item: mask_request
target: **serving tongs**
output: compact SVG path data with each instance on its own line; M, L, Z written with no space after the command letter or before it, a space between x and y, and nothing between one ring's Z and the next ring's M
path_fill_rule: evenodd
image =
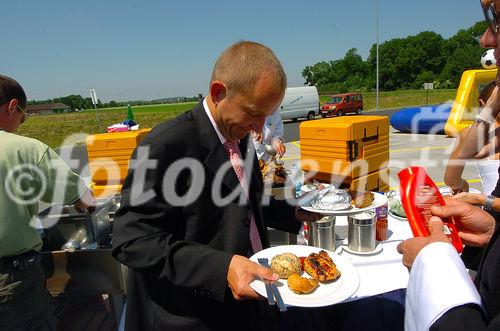
M275 300L277 304L280 311L283 312L287 310L286 305L285 305L280 293L275 283L267 280L263 280L265 285L267 296L269 306L270 305L275 305ZM267 258L258 258L258 263L265 267L270 268L270 266Z

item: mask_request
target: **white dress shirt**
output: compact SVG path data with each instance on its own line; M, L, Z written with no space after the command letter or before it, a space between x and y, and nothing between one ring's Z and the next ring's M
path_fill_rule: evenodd
M217 135L220 140L221 144L225 145L224 144L226 141L226 139L222 134L218 128L216 123L212 115L207 103L206 98L203 101L203 106L206 113L212 125L215 130Z
M466 304L474 304L481 305L480 296L471 280L463 263L456 251L451 244L437 242L424 247L417 256L412 266L406 294L405 321L405 331L426 330L447 311L454 307Z
M262 129L262 142L260 142L253 140L258 159L268 162L271 158L271 156L265 152L265 144L272 145L273 139L277 138L282 139L284 132L284 126L282 121L281 116L277 109L274 113L266 117L264 125Z

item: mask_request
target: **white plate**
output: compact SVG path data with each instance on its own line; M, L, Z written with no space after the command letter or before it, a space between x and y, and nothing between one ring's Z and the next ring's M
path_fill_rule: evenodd
M309 211L314 212L325 215L331 215L342 216L360 213L361 212L371 210L383 205L387 203L387 198L383 193L372 192L374 195L374 199L373 203L369 206L364 208L357 208L352 205L352 208L341 210L326 210L316 209L311 206L312 195L304 199L299 200L299 204L302 209Z
M381 243L377 243L377 244L374 250L373 251L365 252L359 252L351 250L347 245L343 245L339 247L340 248L351 254L358 255L374 255L379 253L383 250L383 246ZM335 251L337 252L338 249Z
M388 209L388 214L393 218L400 221L407 221L407 219L408 218L399 216L391 212L390 207L390 205ZM444 187L439 188L440 193L444 196L449 195L451 195L451 189L446 186ZM399 193L397 192L390 198L397 200L401 202ZM469 193L482 193L478 190L473 188L469 188Z
M407 218L406 217L402 217L397 215L393 213L389 210L388 213L391 217L399 221L407 221Z
M357 270L347 258L326 250L336 265L341 274L340 278L334 282L326 283L320 283L319 287L313 292L308 294L297 294L289 290L286 279L279 279L276 283L283 300L286 305L302 307L319 307L331 305L342 302L352 296L357 290L359 286L359 275ZM250 260L258 263L257 259L265 257L269 259L269 264L274 256L284 253L292 253L299 257L303 256L307 256L312 253L318 253L321 249L316 247L299 245L286 245L272 247L261 251L253 255ZM263 281L256 279L249 285L259 294L266 297L266 291ZM301 275L310 278L305 272Z

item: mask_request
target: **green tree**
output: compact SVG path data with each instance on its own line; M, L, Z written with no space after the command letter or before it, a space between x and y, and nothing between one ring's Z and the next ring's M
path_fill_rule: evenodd
M432 31L425 31L413 36L388 40L379 45L379 81L381 90L391 90L413 88L420 88L424 82L434 82L437 88L449 88L456 87L464 70L476 68L480 68L480 56L484 51L479 45L478 40L486 27L486 23L481 21L469 28L458 31L455 35L447 39ZM306 84L317 86L320 91L339 92L356 90L361 91L370 91L374 89L376 84L376 44L371 47L367 60L363 61L355 48L348 50L343 58L335 60L320 62L305 68L302 72Z

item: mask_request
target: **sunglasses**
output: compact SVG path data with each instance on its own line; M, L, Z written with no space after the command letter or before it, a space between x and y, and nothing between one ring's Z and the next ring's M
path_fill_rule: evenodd
M496 34L498 33L499 27L498 19L495 6L495 1L493 1L493 2L485 7L483 5L482 7L485 19L486 22L493 33Z
M27 110L23 110L18 104L17 107L23 114L23 117L21 121L21 124L25 121L28 116L27 112L25 111Z

